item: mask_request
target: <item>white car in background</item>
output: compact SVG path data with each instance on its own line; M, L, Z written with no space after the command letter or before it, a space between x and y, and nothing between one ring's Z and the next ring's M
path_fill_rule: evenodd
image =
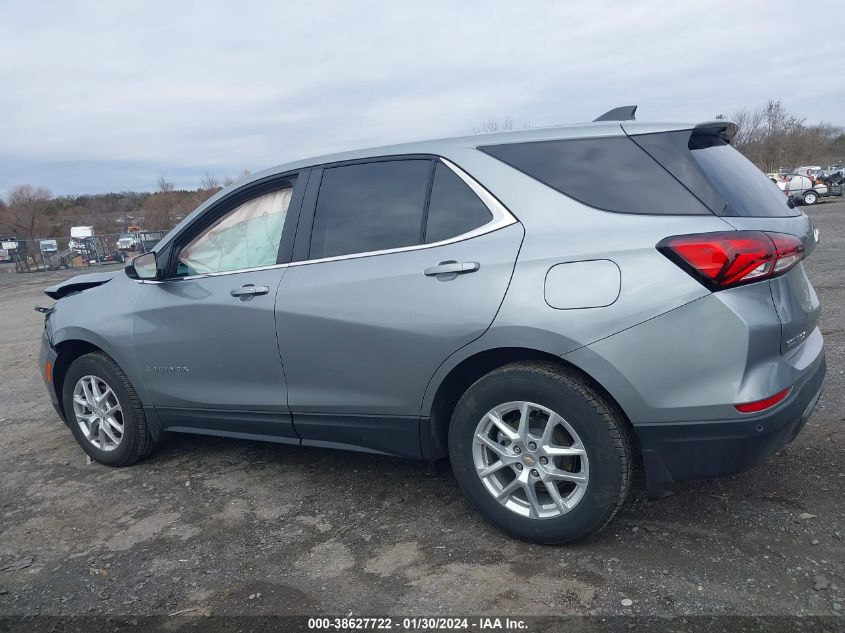
M823 167L819 166L804 166L794 169L796 174L810 178L812 180L814 180L824 173Z
M815 182L805 175L794 173L792 174L781 174L776 181L777 186L784 192L786 196L798 200L802 203L809 206L817 203L820 198L830 195L830 189L823 183L819 182Z
M117 241L117 248L122 251L134 251L138 249L139 245L139 240L137 234L133 233L123 233Z

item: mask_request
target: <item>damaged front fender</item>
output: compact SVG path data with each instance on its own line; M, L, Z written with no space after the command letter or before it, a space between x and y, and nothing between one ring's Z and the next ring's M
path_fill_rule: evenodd
M115 277L120 271L112 271L108 272L94 273L76 276L53 286L49 287L44 290L45 294L50 297L57 300L68 295L101 285L106 283Z

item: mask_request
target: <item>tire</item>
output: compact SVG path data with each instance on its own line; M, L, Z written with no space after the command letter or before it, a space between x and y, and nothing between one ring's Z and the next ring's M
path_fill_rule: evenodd
M582 539L602 529L623 505L630 486L632 466L632 450L627 424L621 413L590 386L578 372L552 363L519 362L496 369L473 384L456 405L449 431L449 451L453 472L462 491L482 514L501 530L519 539L542 544L563 544ZM530 421L524 426L532 431L527 435L519 435L520 422L524 418ZM515 490L501 503L494 494L505 494L507 487ZM480 472L491 467L497 469L483 480ZM552 428L550 441L540 437L547 428ZM558 457L562 449L581 456ZM492 412L506 427L493 422L488 413ZM557 480L563 474L567 479L580 478L580 482ZM501 444L494 451L486 440ZM557 491L558 500L554 498L550 482Z
M73 435L81 447L94 461L111 466L127 466L136 462L151 452L155 446L141 403L136 392L123 371L110 357L101 352L94 352L80 357L72 362L65 375L63 385L63 400L66 418ZM96 400L88 397L94 388L105 398L97 405L88 405ZM109 435L99 429L101 419L111 419L113 424L102 425L108 429ZM84 419L91 420L90 413L96 418L93 422L79 421L77 409ZM115 412L105 418L97 418L98 414L107 414L107 409ZM73 400L76 392L78 402ZM112 391L110 396L105 386ZM82 427L88 427L88 434Z
M818 194L815 192L809 191L804 193L803 200L804 204L809 206L818 203Z

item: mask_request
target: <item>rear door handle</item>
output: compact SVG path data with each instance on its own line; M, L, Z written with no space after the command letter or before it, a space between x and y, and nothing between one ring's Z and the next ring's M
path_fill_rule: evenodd
M450 275L466 274L478 271L481 268L479 262L457 262L452 260L441 262L437 265L425 269L423 273L427 276Z
M230 296L245 300L249 300L256 295L261 295L269 293L269 287L265 286L257 286L253 284L246 284L230 291Z

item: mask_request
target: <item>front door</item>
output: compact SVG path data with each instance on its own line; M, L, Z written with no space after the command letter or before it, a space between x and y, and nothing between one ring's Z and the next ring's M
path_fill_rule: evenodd
M356 448L413 457L420 457L419 426L421 404L428 381L448 355L480 336L489 327L504 297L523 236L523 229L491 195L483 202L484 191L463 172L443 162L424 158L406 158L328 167L312 175L300 229L306 227L307 255L291 264L281 284L276 307L278 334L289 390L289 401L296 429L305 444ZM297 233L297 252L302 232Z
M282 234L290 228L299 186L293 176L275 184L269 191L265 183L258 191L242 193L233 202L207 210L208 217L175 239L173 267L165 281L141 283L134 312L134 344L150 402L166 427L176 431L211 431L233 435L259 435L282 440L298 441L290 420L284 374L276 338L274 307L277 291L287 269L280 265Z

